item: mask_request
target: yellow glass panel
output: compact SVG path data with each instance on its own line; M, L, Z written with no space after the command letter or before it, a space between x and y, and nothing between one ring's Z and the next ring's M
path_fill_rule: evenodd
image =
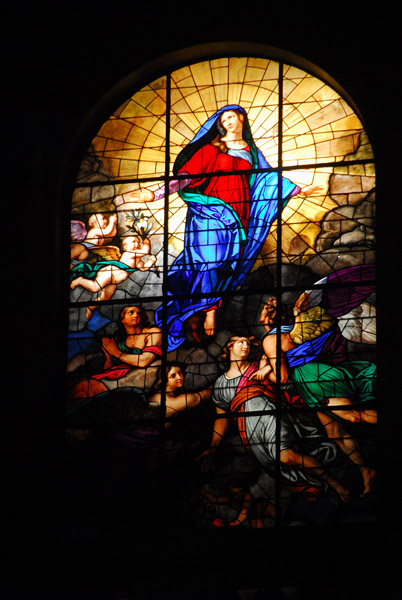
M284 78L289 79L300 79L306 77L306 72L297 67L294 66L284 65L283 69L284 77Z
M314 98L319 101L323 101L336 100L340 101L340 97L338 93L332 88L327 85L325 85L320 88L314 93Z
M312 77L307 77L298 84L286 98L286 102L295 103L308 101L320 88L324 85L322 81Z
M327 126L320 128L312 133L313 137L314 137L315 143L319 143L327 141L333 138L333 134L332 129L330 125L327 125Z
M186 124L181 121L177 121L173 127L171 142L174 146L176 143L181 146L182 144L191 140L193 136L192 131ZM177 134L178 138L174 135Z
M201 89L200 91L200 95L202 99L203 104L207 112L208 110L211 114L217 110L216 97L215 98L214 88L212 87L207 87L209 88Z
M240 102L241 95L242 91L242 87L241 84L231 84L228 91L227 102L228 105L233 104L237 104L237 106ZM226 105L226 102L222 103Z
M119 165L118 176L123 177L132 177L137 175L138 171L139 162L135 160L129 161L131 160L120 160ZM142 169L142 165L141 163L141 167Z
M313 135L304 119L303 121L299 113L299 120L295 123L296 119L289 119L287 117L283 125L286 126L286 136L293 136L297 138L302 136L306 134L309 135Z
M145 161L153 162L154 161L164 163L165 159L165 152L161 151L144 148L144 149L141 155L141 159Z
M180 113L180 117L192 132L198 131L198 130L200 126L200 122L196 115L189 113L185 112L187 113ZM192 136L193 138L194 136L194 132Z
M109 156L113 158L129 161L137 161L141 159L142 151L141 147L136 149L126 149L119 151L114 150L109 153L105 152L105 159Z
M195 112L203 108L203 103L200 95L198 91L194 91L186 96L186 100L190 108L193 112Z
M147 107L149 111L153 114L158 115L164 115L166 112L166 99L158 96L154 98L154 99Z
M265 65L257 66L259 65L253 65L251 61L249 61L248 65L246 68L245 77L245 81L250 81L260 83L263 78L265 74Z
M270 79L277 80L279 75L279 66L278 62L274 61L268 61L267 69L265 75L264 79L266 80Z
M175 93L179 88L182 94L183 92L184 94L184 90L189 89L193 89L196 87L195 84L193 77L192 78L191 72L189 76L189 77L181 81L176 85L174 84L174 80L172 80L171 93Z
M274 130L277 131L278 125L278 111L276 107L273 111L272 107L266 108L260 111L259 110L255 120L251 126L252 130L257 132L260 127L262 128L264 132L270 132ZM259 135L256 132L257 140Z
M228 84L228 68L227 66L223 66L219 68L212 68L212 76L214 85L218 86L224 84Z
M144 177L148 176L159 175L163 174L164 170L164 162L160 161L159 165L155 160L149 161L149 162L143 159L140 162L138 170L138 176ZM130 172L130 164L123 164L121 170L119 174L123 177L129 177L133 175Z
M247 58L230 58L229 63L229 83L234 83L243 82L244 80L247 64Z
M148 136L147 139L146 147L151 148L156 148L160 149L165 147L165 134L164 136L160 136L155 134L154 131L151 131Z
M149 127L148 130L153 132L154 134L159 136L164 139L165 139L166 133L166 126L165 117L161 117L163 118L158 119L153 127Z
M136 93L134 97L135 99L135 103L139 105L144 108L148 107L158 96L158 95L154 90L150 89L145 89L140 92Z
M294 90L295 90L297 86L297 82L296 81L284 80L283 83L283 95L284 99L291 95Z
M212 76L209 62L205 62L192 65L190 69L196 86L213 86L213 80Z
M362 191L367 192L371 190L375 187L375 179L374 174L371 176L365 176L367 175L362 176Z
M171 145L175 145L180 146L184 143L185 143L186 139L180 132L173 128L172 128L170 132L170 141Z
M302 122L305 129L309 129L307 122L305 121L302 113L296 108L292 106L288 107L285 107L283 111L283 129L286 130L294 125L298 125ZM299 130L300 132L300 127Z
M229 60L230 59L221 57L222 58L215 59L210 62L211 68L215 68L226 67L229 65Z
M252 85L244 85L242 88L242 92L240 100L240 104L248 108L251 106L257 93L258 89L256 86Z
M293 139L295 139L296 146L299 148L303 148L307 146L311 146L314 145L314 138L313 136L310 132L304 135L297 136Z
M271 81L268 83L272 84L272 87L263 85L257 89L254 100L254 105L263 107L269 105L276 105L278 100L278 96L276 92L272 91L278 86Z
M183 99L179 99L177 102L173 102L172 105L172 111L176 113L183 114L188 114L192 115L194 113L193 112L187 102Z
M318 102L312 101L310 102L303 103L298 105L298 109L302 115L306 120L312 115L314 115L321 109L321 105Z
M338 120L331 124L334 131L344 131L356 129L357 130L362 130L362 125L360 121L356 115L352 114Z
M338 101L334 101L328 105L320 108L314 113L307 117L307 122L312 130L314 129L328 123L342 118L346 115L342 104Z
M184 85L183 83L187 78L191 78L192 81L192 75L190 67L186 66L186 67L181 68L174 71L171 75L172 81L178 85Z
M124 142L129 134L131 129L131 124L121 120L111 119L104 124L99 131L98 136L103 138L110 139L119 140Z
M216 86L215 89L215 93L218 107L224 106L228 104L228 89L227 85L222 85L220 86Z

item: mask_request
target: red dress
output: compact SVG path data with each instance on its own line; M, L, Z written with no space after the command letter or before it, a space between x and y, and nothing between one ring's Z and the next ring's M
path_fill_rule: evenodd
M220 151L218 147L208 144L199 149L188 162L186 162L180 170L180 173L188 173L192 175L200 174L200 177L192 180L188 188L195 188L205 184L206 186L203 190L203 194L221 199L233 208L242 223L245 232L247 232L250 212L250 192L247 173L237 173L237 171L249 171L252 167L248 161L242 158L229 155ZM218 172L228 172L228 176L202 176L204 174L216 173ZM244 150L249 151L248 145Z

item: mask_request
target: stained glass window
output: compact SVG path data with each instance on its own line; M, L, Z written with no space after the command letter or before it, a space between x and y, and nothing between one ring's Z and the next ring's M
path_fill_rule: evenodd
M66 437L69 442L89 445L100 439L109 452L125 452L133 464L132 476L141 491L141 508L153 521L188 527L233 526L257 528L328 522L370 521L376 519L376 442L375 165L372 147L357 109L325 80L294 64L264 57L226 56L175 68L128 94L96 132L82 158L72 198L68 367L69 395L66 418Z

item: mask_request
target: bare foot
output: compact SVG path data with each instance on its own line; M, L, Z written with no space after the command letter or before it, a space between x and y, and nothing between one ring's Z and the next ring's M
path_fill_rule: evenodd
M88 321L92 318L95 307L86 307L85 314L86 318Z
M192 337L198 342L200 343L201 342L201 338L199 330L200 322L200 317L198 313L189 317L188 322L191 332Z
M372 409L368 409L363 411L362 412L363 421L370 424L377 424L377 411Z
M70 283L70 288L73 290L80 285L80 281L78 280L82 279L79 277L75 279Z
M371 492L372 486L373 483L376 477L376 473L375 470L368 467L364 467L361 471L362 477L363 477L364 489L360 497L364 497L367 494Z
M340 497L341 501L345 503L349 503L351 499L350 498L350 491L346 489L343 485L336 481L334 481L330 483L330 484L338 494Z
M211 310L206 312L206 316L204 324L204 329L207 336L213 336L215 332L215 315L216 311L217 310L213 309Z

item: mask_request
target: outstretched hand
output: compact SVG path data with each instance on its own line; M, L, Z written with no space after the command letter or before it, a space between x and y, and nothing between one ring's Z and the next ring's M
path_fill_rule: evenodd
M322 191L324 189L320 186L306 186L308 187L303 188L300 190L299 195L306 197L307 197L315 193L316 192Z
M126 204L128 208L131 204L140 203L146 203L154 201L155 195L153 191L144 189L136 190L130 192L126 192L115 197L114 203L117 208L124 208Z
M145 203L154 201L155 195L153 191L145 189L141 189L143 190L138 190L131 192L130 191L127 195L130 201L135 202L145 202Z
M212 470L213 466L213 460L214 452L213 448L208 448L208 449L202 452L196 459L200 464L200 471L203 473L208 473Z

